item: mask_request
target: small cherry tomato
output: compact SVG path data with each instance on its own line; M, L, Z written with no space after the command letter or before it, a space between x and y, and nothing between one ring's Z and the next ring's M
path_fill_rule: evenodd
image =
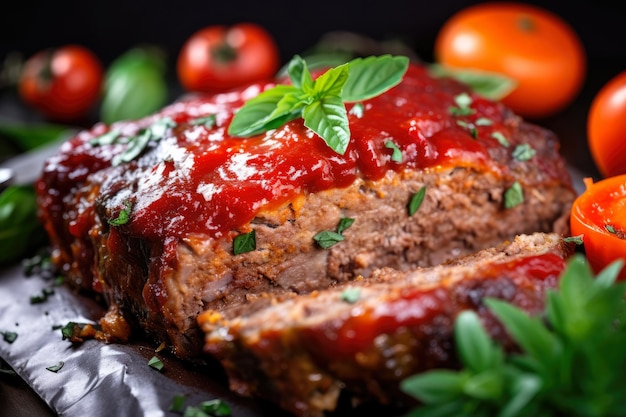
M41 112L50 119L69 122L74 121L86 115L100 96L103 79L103 69L99 59L89 50L79 45L68 45L59 48L41 51L31 57L25 62L18 84L18 90L23 101Z
M605 177L626 174L626 70L613 78L601 88L592 101L587 120L587 130L588 144L595 163L599 170Z
M230 27L222 26L210 26L200 30L192 35L184 44L179 55L177 63L177 70L179 81L186 90L201 92L215 92L224 91L232 88L272 77L278 70L280 61L279 52L274 40L264 28L252 23L241 23Z
M626 260L626 175L620 175L594 183L589 179L585 179L586 189L573 203L570 219L572 235L583 235L583 242L586 256L592 269L597 273L615 260L620 259ZM618 279L626 279L626 268L622 268Z
M485 3L465 8L447 20L437 35L434 48L435 60L442 65L458 68L468 68L500 73L517 81L517 87L501 101L523 117L536 118L546 117L561 110L573 100L582 86L586 70L586 61L584 49L578 36L567 23L558 16L539 7L518 3Z

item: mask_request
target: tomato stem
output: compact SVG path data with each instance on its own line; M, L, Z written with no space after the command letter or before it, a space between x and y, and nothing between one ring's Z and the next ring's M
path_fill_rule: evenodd
M212 48L211 53L213 58L218 62L224 64L229 63L233 61L237 58L237 51L231 46L226 42L222 42L218 47Z

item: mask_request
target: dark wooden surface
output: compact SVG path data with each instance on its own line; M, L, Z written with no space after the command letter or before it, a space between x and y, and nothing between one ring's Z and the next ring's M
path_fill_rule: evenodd
M5 417L17 417L21 416L42 417L51 417L56 415L38 395L20 378L16 375L11 375L0 372L0 416Z

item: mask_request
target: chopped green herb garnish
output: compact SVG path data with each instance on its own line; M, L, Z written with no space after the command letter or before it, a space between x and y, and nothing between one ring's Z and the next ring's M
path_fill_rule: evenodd
M130 201L126 201L124 202L125 208L121 210L116 218L108 219L108 223L113 226L120 226L126 224L127 224L130 219L130 213L132 209L132 205Z
M345 239L345 237L337 232L331 231L325 230L327 231L322 231L317 233L313 238L318 244L318 245L324 249L327 249Z
M159 371L160 371L164 368L164 364L163 363L158 357L154 356L148 361L148 365L153 368Z
M361 103L355 103L351 109L350 108L349 114L353 115L359 119L363 117L364 113L364 105Z
M402 152L394 142L390 140L389 140L384 143L385 147L393 150L391 158L392 161L399 163L401 163L403 159L403 155Z
M478 132L476 126L472 123L466 122L462 120L457 120L457 125L467 130L474 139L476 139L478 135Z
M492 137L498 141L503 147L507 148L511 145L510 144L506 137L501 132L497 131L493 132L492 131L491 137Z
M605 226L605 230L610 233L613 234L617 234L617 232L614 226L609 224L608 224L606 225Z
M158 141L162 139L166 133L168 129L175 127L176 123L169 117L165 117L156 121L147 128L141 131L135 136L127 138L128 140L128 145L124 152L114 157L111 163L115 166L125 162L129 162L133 160L143 152L151 141Z
M233 251L236 256L243 253L250 252L256 250L256 238L255 229L250 232L241 234L235 237L233 243Z
M198 407L189 407L185 410L184 417L228 417L232 415L231 407L225 402L216 398L215 400L205 401L201 403Z
M177 413L182 413L184 410L185 396L180 394L178 394L173 397L168 409L168 411L174 412Z
M465 116L470 115L475 113L475 110L470 107L473 101L470 95L464 92L454 97L455 106L450 107L449 111L451 115L458 116Z
M512 154L513 158L519 161L527 161L535 156L536 152L530 145L526 144L519 144L514 150Z
M75 322L69 321L65 326L61 327L62 339L64 340L68 339L73 342L78 340L78 336L82 329L82 325Z
M409 216L413 216L417 211L420 207L425 197L426 189L424 185L420 190L412 195L411 198L409 202L408 208Z
M360 288L356 288L352 287L353 288L348 288L342 291L342 292L340 296L341 301L344 301L348 303L352 304L358 301L360 297L361 291L360 293Z
M45 369L51 372L57 373L59 371L63 368L64 364L64 362L62 361L60 361L54 365L46 367Z
M206 116L195 119L190 122L193 125L201 125L208 129L212 129L216 124L216 114Z
M18 335L16 332L8 331L4 331L2 332L1 332L4 341L10 344L11 344L17 339Z
M584 235L581 234L581 235L566 237L564 238L564 242L567 243L574 243L577 245L581 245L585 242L583 242Z
M116 142L117 142L121 135L121 131L114 129L94 138L89 141L90 145L95 146L102 146L114 144Z
M261 93L247 102L235 115L228 129L228 134L232 136L247 137L253 136L281 126L289 121L302 117L306 126L320 136L331 149L340 154L344 154L349 143L350 135L348 118L345 103L362 101L378 96L396 85L401 81L408 67L409 61L408 57L394 57L387 55L377 57L357 58L327 71L314 80L311 75L306 63L301 57L296 55L288 64L288 74L292 85L278 85Z
M461 367L457 369L437 369L416 375L402 381L401 390L420 401L420 405L408 415L415 416L564 416L579 417L624 415L624 400L626 393L623 375L626 358L624 343L626 339L626 304L624 298L626 282L616 282L623 260L612 263L595 277L585 257L578 253L568 260L567 267L558 281L558 289L547 291L544 311L531 315L514 304L494 298L484 298L482 303L501 324L519 349L506 350L488 335L476 311L465 310L457 316L454 327L454 344Z
M453 78L465 84L471 88L473 92L487 98L494 100L500 100L511 92L519 84L514 80L499 73L464 68L460 69L447 67L437 64L430 64L428 67L430 73L436 77L443 77L445 76Z
M490 119L485 117L481 117L477 119L476 119L474 123L477 126L489 126L493 124L493 121Z
M355 220L354 218L341 218L338 225L337 229L337 233L341 234L353 224Z
M504 193L504 204L505 208L509 209L514 207L524 202L523 190L520 183L516 180Z
M43 303L47 301L48 297L54 294L54 289L50 288L43 288L41 294L30 296L30 304L36 304Z

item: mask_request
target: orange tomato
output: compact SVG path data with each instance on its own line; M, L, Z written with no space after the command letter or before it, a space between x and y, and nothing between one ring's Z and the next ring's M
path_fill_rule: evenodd
M517 81L517 87L501 101L520 115L531 118L547 117L561 110L573 100L581 88L586 72L586 57L581 41L571 27L560 17L539 7L517 3L485 3L469 7L452 16L443 26L437 36L434 49L435 60L442 65L458 68L469 68L500 73Z
M570 219L571 230L573 235L583 235L583 242L586 256L592 269L597 273L609 264L618 259L626 260L626 175L613 177L594 183L589 179L585 179L586 189L573 203ZM622 268L618 279L626 280L626 268Z
M626 70L616 76L603 86L593 99L588 115L587 124L588 144L595 163L599 170L605 177L626 174Z

